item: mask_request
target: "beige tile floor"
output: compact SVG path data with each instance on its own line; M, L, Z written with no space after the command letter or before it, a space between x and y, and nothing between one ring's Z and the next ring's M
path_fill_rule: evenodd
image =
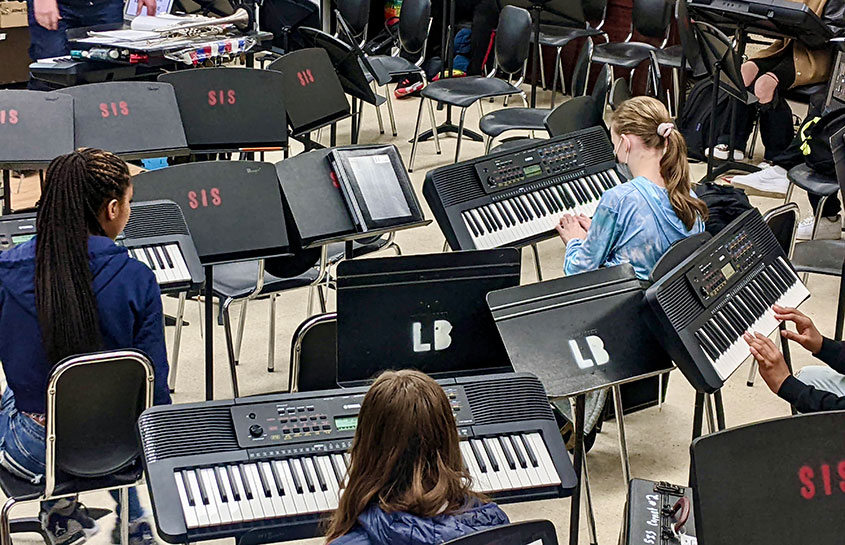
M694 392L678 371L671 376L667 399L661 411L653 408L626 417L627 433L633 476L682 484L687 480ZM295 328L306 316L307 290L301 289L284 295L277 301L276 372L267 373L268 301L251 302L247 318L239 375L242 395L286 390L290 340ZM622 479L615 426L611 423L604 427L588 457L600 544L615 543L623 518L626 484ZM724 387L724 400L728 427L789 414L788 405L769 392L761 379L752 389L745 385L749 366L746 362ZM187 318L191 325L184 330L174 403L197 401L203 399L203 346L200 334L197 303L187 305ZM399 137L390 136L386 108L384 118L388 133L380 136L372 106L366 106L361 143L388 142L396 144L407 163L418 104L415 98L395 102ZM568 543L569 499L560 499L507 505L503 508L514 521L540 518L551 519L557 527L559 539ZM838 284L830 278L811 276L808 284L813 297L801 308L815 319L824 334L832 335ZM420 143L412 180L428 217L433 217L422 198L421 187L427 170L452 162L456 139L451 136L443 139L443 154L435 155L433 142ZM427 227L398 233L397 240L405 254L440 252L444 238L434 222ZM218 327L215 336L215 398L226 398L232 395L228 379L222 329ZM544 278L561 277L563 246L560 240L554 239L539 244ZM28 178L19 188L13 183L16 206L25 206L37 200L37 178ZM103 531L91 540L92 545L108 544L114 516L102 520ZM108 507L114 504L104 493L93 493L82 498L86 504ZM482 144L464 140L462 159L480 156L483 152ZM523 256L523 283L536 281L528 253ZM781 203L777 199L752 197L753 204L764 211ZM811 363L813 358L795 348L793 358L797 369ZM478 108L469 108L466 127L477 128ZM806 215L809 208L805 194L796 190L796 200ZM349 123L340 127L339 143L348 142ZM35 513L35 507L23 506L15 511L18 515ZM15 541L37 543L37 537L20 535ZM694 179L704 174L703 165L693 165ZM175 313L175 300L166 298L165 309ZM586 527L582 516L581 543L587 543ZM499 100L495 105L484 102L485 112L502 106ZM539 105L548 104L548 94L539 97ZM317 544L324 540L314 539L300 543ZM802 115L806 107L798 106L793 109ZM167 328L168 344L172 338L172 328ZM422 128L428 128L428 118L424 116ZM443 121L445 113L437 112L438 121ZM147 493L143 491L144 504L148 506ZM268 160L278 161L281 157L270 156ZM329 307L333 309L334 301L330 295Z

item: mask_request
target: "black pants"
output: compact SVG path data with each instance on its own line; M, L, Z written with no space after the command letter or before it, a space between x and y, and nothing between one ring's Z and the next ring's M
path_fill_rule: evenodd
M455 2L455 16L456 26L468 21L472 21L471 52L470 63L468 69L470 75L481 75L483 62L490 40L491 33L495 30L498 23L500 8L497 0L434 0L432 4L432 24L427 43L427 57L442 56L441 43L444 30L442 25L443 17L443 10L448 9L450 1ZM488 66L492 66L493 58L492 53L489 59ZM443 62L448 64L448 59L443 58ZM455 30L452 35L453 40L457 30ZM450 14L446 13L447 21Z
M826 200L822 212L822 217L836 217L839 213L841 209L841 205L839 200L838 195L833 195ZM813 194L808 194L808 198L812 206L814 213L818 210L818 207L821 197Z

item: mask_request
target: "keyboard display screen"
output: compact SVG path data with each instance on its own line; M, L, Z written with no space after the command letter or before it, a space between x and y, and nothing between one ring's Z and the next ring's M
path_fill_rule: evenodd
M35 237L35 233L28 233L30 234L13 235L11 238L13 244L16 245L21 244L30 240Z
M334 419L336 429L339 431L349 431L357 429L358 416L341 416Z

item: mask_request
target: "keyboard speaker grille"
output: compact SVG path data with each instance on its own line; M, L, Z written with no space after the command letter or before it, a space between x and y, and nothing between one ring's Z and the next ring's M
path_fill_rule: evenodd
M555 420L545 391L541 383L535 377L520 376L488 382L470 383L463 385L472 412L475 425L481 425L507 423L522 420Z
M668 285L657 294L657 299L661 308L671 324L676 331L681 331L697 317L702 310L701 304L693 292L692 289L685 276L680 276L675 281Z
M233 425L229 406L221 407L199 407L187 408L177 411L155 412L142 415L138 424L144 447L144 458L149 462L180 456L230 451L239 449L238 443Z
M133 204L130 219L124 230L125 238L130 239L140 239L165 235L188 235L189 231L181 210L175 202L145 202Z
M452 167L441 168L432 173L432 180L442 203L446 207L465 202L484 196L485 193L480 184L472 162Z

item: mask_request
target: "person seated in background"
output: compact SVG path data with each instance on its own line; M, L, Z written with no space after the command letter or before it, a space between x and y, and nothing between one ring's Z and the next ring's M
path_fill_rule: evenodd
M773 309L778 320L793 322L796 328L795 332L788 330L781 331L782 336L799 344L828 366L808 366L800 370L793 376L790 372L783 355L771 339L759 333L752 334L746 333L744 337L754 358L758 362L760 374L772 392L791 404L801 413L840 410L845 410L845 343L823 337L810 318L794 308L785 308L775 305Z
M128 250L113 242L128 222L133 191L128 165L111 153L93 149L83 149L54 159L47 170L37 217L37 237L0 254L0 327L11 334L0 337L0 359L8 385L0 401L0 465L12 474L38 485L44 479L46 442L45 420L47 381L54 366L68 356L129 347L145 352L155 365L155 404L170 403L167 362L160 289L150 268L128 256ZM41 503L40 520L52 545L78 543L99 531L96 523L76 499L61 499ZM150 524L145 518L135 488L129 490L130 545L150 545L155 543ZM119 522L111 539L119 543Z
M369 389L362 403L352 448L347 483L328 527L327 542L336 545L435 545L472 533L509 523L507 516L497 506L471 490L470 478L462 457L457 429L450 403L444 391L433 379L418 371L403 370L383 372Z
M610 125L614 154L620 163L627 166L634 178L626 183L614 187L603 194L591 219L581 215L565 214L555 227L566 245L563 273L569 275L595 270L601 267L630 263L640 279L648 280L653 267L675 241L703 232L707 208L691 189L686 142L674 125L668 111L661 102L651 97L639 96L625 101L614 113ZM590 439L594 428L599 421L606 400L607 389L587 394L584 431ZM571 409L568 402L554 402L554 406L571 421ZM569 430L564 427L560 429L565 436Z
M592 218L565 214L555 228L566 245L563 273L570 275L625 263L631 263L640 279L647 280L653 267L674 242L703 231L708 208L691 189L686 143L682 135L674 126L666 106L652 97L639 96L624 102L614 113L610 127L615 156L620 163L627 164L634 178L628 182L614 187L602 195Z

